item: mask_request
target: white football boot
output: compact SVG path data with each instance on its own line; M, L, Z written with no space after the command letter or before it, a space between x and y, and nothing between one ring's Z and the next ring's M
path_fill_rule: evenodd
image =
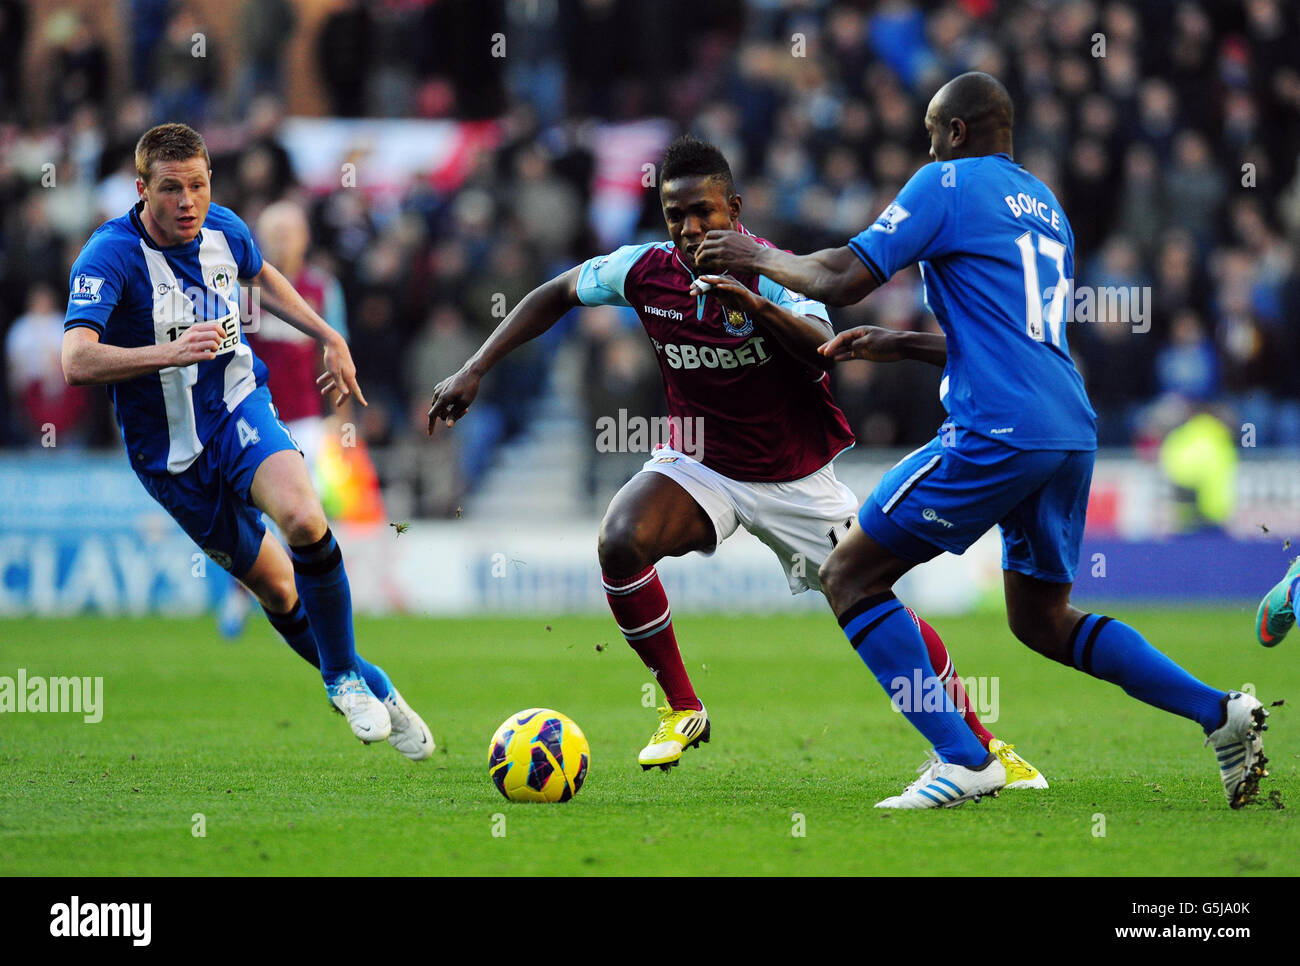
M1206 738L1205 744L1214 747L1227 800L1231 808L1237 809L1257 799L1260 780L1268 775L1266 768L1267 760L1263 753L1261 732L1265 729L1268 712L1255 697L1241 692L1230 692L1226 704L1226 722Z
M404 700L395 687L383 701L391 722L391 732L388 737L388 743L413 762L428 759L437 748L430 730L422 719Z
M955 807L967 801L978 801L985 795L996 797L997 792L1006 785L1006 770L996 755L990 754L985 763L977 768L942 762L935 752L921 767L922 774L902 794L881 800L875 807L897 809L919 809L941 807Z
M345 717L354 735L366 744L383 740L389 737L392 725L387 708L373 693L357 672L353 671L339 676L332 684L326 685L327 694L334 709Z

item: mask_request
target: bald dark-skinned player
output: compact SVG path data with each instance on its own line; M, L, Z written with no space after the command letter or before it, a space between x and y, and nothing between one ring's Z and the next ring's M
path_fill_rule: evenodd
M1014 162L1012 152L1013 106L1001 82L976 71L955 78L935 93L924 118L933 162L920 169L876 222L843 247L799 256L756 245L736 232L710 232L696 252L697 263L707 271L756 272L833 305L854 304L909 264L920 264L927 300L946 337L941 391L949 417L932 443L909 455L887 473L858 514L860 527L849 532L821 567L822 587L851 644L883 685L927 666L924 642L891 588L904 573L944 552L961 553L996 524L1002 530L1005 598L1010 629L1029 649L1112 684L1151 706L1197 721L1215 752L1228 804L1235 809L1255 799L1266 764L1260 735L1268 712L1252 695L1215 689L1198 681L1122 622L1070 605L1096 448L1095 415L1066 345L1074 259L1074 235L1058 201L1046 186ZM961 716L947 707L903 710L936 750L931 768L901 794L881 801L879 808L922 808L956 805L995 792L1004 780L1002 763L971 738ZM864 330L846 330L818 351L835 361L880 358L879 340Z
M435 387L428 422L461 420L475 399L481 376L514 348L546 331L571 309L583 305L628 305L637 312L656 352L668 403L671 438L614 497L601 524L598 552L607 599L620 630L665 691L658 729L637 758L644 768L669 767L711 734L711 722L688 677L675 638L670 607L655 566L663 557L710 552L742 525L764 542L780 559L792 592L819 588L818 567L852 528L858 500L834 475L831 461L854 442L846 421L829 393L825 358L816 351L832 334L825 307L750 271L698 286L694 254L708 231L721 227L766 248L740 225L741 203L727 161L715 147L683 137L670 146L662 164L660 195L670 241L628 246L582 264L537 288L524 298L461 370ZM984 729L969 706L943 643L926 623L914 624L929 650L925 676L966 710L967 732L978 746L991 748L1014 774L1018 787L1045 788L1047 783L1035 769ZM942 336L932 335L895 347L901 354L942 348Z

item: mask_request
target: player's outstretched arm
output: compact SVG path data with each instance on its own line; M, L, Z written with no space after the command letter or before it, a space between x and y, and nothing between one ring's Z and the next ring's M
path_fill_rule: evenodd
M813 368L826 370L832 362L829 358L819 353L819 349L834 332L829 322L816 316L795 314L754 292L730 276L702 275L691 286L690 292L694 297L706 292L722 301L727 310L739 310L769 333L793 356Z
M364 407L367 403L356 378L356 368L345 339L318 315L281 272L265 260L261 269L252 281L268 295L278 316L298 330L314 338L324 346L324 364L326 370L317 380L322 395L334 394L337 407L353 394Z
M165 368L188 365L215 357L224 336L220 323L208 322L192 325L176 340L168 343L131 348L125 348L102 343L98 332L87 326L75 326L65 331L62 344L61 360L66 382L73 386L103 385L117 383L157 372Z
M751 236L740 232L715 230L707 233L695 254L695 262L703 270L711 272L727 271L744 274L760 274L788 288L828 305L841 306L854 304L864 298L878 286L876 278L857 255L848 247L824 250L801 256L760 244Z
M947 365L946 338L943 334L899 331L875 326L862 326L842 332L830 341L819 347L818 352L824 357L837 363L855 359L880 362L888 362L910 359L926 362L941 367Z
M582 304L576 294L580 265L538 287L525 296L493 332L476 353L467 360L458 372L438 383L434 390L428 416L427 433L432 434L435 424L441 420L450 426L463 417L476 396L482 376L514 349L547 331L571 309Z

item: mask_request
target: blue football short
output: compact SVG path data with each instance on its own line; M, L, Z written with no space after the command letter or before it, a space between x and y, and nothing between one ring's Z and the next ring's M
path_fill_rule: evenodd
M947 423L932 442L908 455L887 472L858 513L862 530L898 557L919 564L945 551L960 555L995 524L1000 527L1003 541L1003 568L1050 582L1073 583L1078 562L1095 454L1091 451L1018 449Z
M138 474L145 487L208 556L236 577L241 577L255 564L266 529L261 512L252 504L250 490L255 471L268 456L283 450L301 451L278 416L267 387L259 386L224 420L192 465L179 474Z

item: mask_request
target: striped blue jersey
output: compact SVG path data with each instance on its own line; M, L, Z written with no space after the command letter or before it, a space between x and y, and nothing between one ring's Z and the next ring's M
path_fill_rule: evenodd
M919 262L928 304L947 338L947 361L940 394L953 421L964 428L1021 449L1095 450L1096 416L1068 350L1066 330L1073 299L1074 235L1053 192L1004 153L928 164L916 173L876 221L848 243L881 284L906 265Z
M192 464L222 422L256 387L265 383L267 372L244 338L241 325L239 279L258 275L264 262L246 224L230 210L212 203L199 235L192 243L160 249L148 235L139 217L141 205L95 230L72 267L65 329L85 325L99 332L101 343L130 348L172 342L196 322L215 321L222 323L225 336L215 358L183 367L171 367L107 387L132 465L137 471L179 474Z

